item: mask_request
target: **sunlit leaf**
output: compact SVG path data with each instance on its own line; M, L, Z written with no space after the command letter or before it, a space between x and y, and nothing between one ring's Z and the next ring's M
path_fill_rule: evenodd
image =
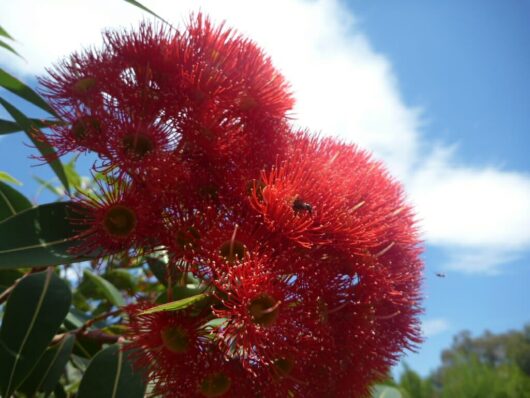
M24 59L14 48L2 40L0 40L0 47L2 47L4 48L13 54L17 56L22 59Z
M163 22L171 26L171 24L160 16L139 2L135 0L125 0L126 2L131 4L154 16Z
M196 295L179 300L167 303L150 308L140 313L140 315L150 314L152 313L168 311L176 311L184 309L196 303L205 299L207 295L203 293Z
M4 28L0 26L0 36L2 36L11 40L15 40L14 39Z

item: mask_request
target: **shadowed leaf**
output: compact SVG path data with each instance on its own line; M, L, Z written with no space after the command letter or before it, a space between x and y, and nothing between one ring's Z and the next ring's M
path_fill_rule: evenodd
M123 297L117 288L108 281L101 277L92 273L88 270L84 270L84 276L91 281L101 289L107 299L113 304L118 307L123 306L126 304Z
M71 293L66 283L56 276L50 267L47 271L32 274L24 278L14 289L7 302L0 332L0 396L9 397L13 393L32 370L50 342L67 314L71 301Z
M11 75L4 70L5 69L0 68L0 86L40 108L50 114L58 118L59 117L46 101L38 94L28 86Z
M52 392L59 380L62 373L63 372L72 352L73 347L76 337L72 334L68 334L57 344L47 349L29 376L24 381L19 390L32 397L38 390L47 394Z
M134 372L131 364L126 355L121 349L120 345L115 344L98 353L91 361L82 379L77 396L79 398L144 398L145 386L142 375Z
M31 203L26 197L10 186L0 181L0 221L12 216L24 210L28 209L32 207Z
M0 222L0 269L12 269L24 267L38 267L78 262L90 259L89 257L76 255L71 252L81 242L80 227L73 225L70 221L73 214L73 204L69 202L59 202L33 207L25 210Z

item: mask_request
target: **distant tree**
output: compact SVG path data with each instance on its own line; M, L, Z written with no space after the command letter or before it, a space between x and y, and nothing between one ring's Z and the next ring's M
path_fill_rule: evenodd
M494 334L488 331L481 336L473 338L469 331L464 331L455 336L451 347L442 352L442 365L428 377L423 378L406 364L397 384L404 398L530 398L530 323L520 331L511 331L500 334Z

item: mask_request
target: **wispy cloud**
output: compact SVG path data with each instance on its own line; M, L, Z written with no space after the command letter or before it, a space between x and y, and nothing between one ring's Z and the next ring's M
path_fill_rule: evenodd
M177 25L186 20L189 11L202 10L251 36L272 56L274 62L292 83L298 102L295 112L298 124L326 135L333 135L374 151L375 155L386 162L393 174L405 181L412 201L416 204L421 225L428 243L445 248L452 253L451 269L488 273L530 246L530 176L493 167L480 167L455 162L453 154L456 149L449 146L437 146L426 141L421 132L422 110L408 107L402 100L390 60L374 50L365 34L359 29L354 15L339 0L273 0L265 2L232 1L144 0L147 5ZM11 62L12 69L41 73L44 67L83 45L100 43L100 32L104 27L129 26L147 15L121 1L95 0L88 3L68 0L20 0L16 2L3 2L0 6L4 27L14 35L22 45L18 48L28 60L28 65L7 57L0 62ZM491 254L489 265L479 266L479 254L485 258L487 253Z
M422 323L422 331L424 336L428 338L441 334L450 330L450 323L446 319L442 318L434 318L432 319L424 320Z

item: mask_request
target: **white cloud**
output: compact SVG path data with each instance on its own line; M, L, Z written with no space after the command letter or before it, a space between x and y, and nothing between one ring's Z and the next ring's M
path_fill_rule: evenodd
M145 4L177 25L186 20L189 11L202 10L255 39L272 57L275 63L292 83L298 103L295 111L300 125L359 144L375 152L376 156L385 160L393 174L404 180L412 200L417 206L419 218L428 243L444 247L453 253L450 268L477 272L495 269L502 262L512 260L514 255L530 247L530 176L493 168L475 168L453 162L452 148L431 146L432 150L425 154L429 144L421 140L421 112L404 105L389 60L373 50L368 39L358 27L354 16L336 0L274 0L263 2L236 0L175 1L145 0ZM78 0L20 0L16 2L4 2L0 7L4 27L22 43L18 48L28 60L28 64L11 64L13 70L23 68L31 73L42 72L43 67L81 46L100 42L100 32L103 27L129 26L147 15L122 1L94 0L90 2ZM479 267L477 258L490 258L488 266ZM15 59L6 57L4 63Z
M449 322L443 318L434 318L432 319L424 320L422 323L422 331L424 336L428 338L432 337L436 335L441 334L449 330L450 326Z

